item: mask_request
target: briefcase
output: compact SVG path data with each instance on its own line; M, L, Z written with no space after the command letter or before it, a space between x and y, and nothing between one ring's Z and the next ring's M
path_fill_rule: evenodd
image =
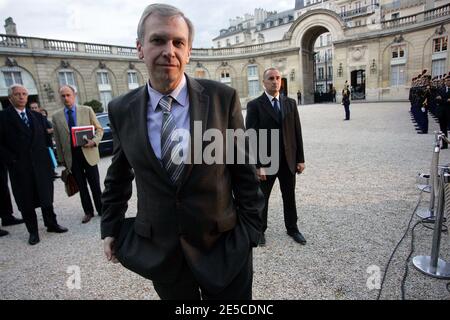
M71 197L80 191L79 190L79 189L75 179L73 175L70 171L69 169L64 169L61 174L61 178L65 185L65 189L66 193L69 197Z

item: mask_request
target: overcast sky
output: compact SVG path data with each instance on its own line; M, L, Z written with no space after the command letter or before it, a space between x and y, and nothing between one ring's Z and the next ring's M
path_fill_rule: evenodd
M137 24L144 8L153 2L138 0L131 1L117 0L0 0L0 17L2 25L0 33L5 33L3 26L6 18L12 17L17 26L18 35L85 42L130 46L135 46ZM219 35L220 29L229 27L229 19L253 12L256 7L278 12L295 8L295 0L283 0L279 1L269 0L225 0L221 1L205 0L174 0L170 1L160 0L156 2L171 4L179 8L193 21L196 31L196 37L194 43L194 48L208 48L212 46L211 40Z

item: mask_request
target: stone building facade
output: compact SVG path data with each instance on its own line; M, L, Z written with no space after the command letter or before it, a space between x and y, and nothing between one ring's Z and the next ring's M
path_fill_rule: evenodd
M191 62L187 68L187 73L192 76L220 81L237 89L243 105L262 92L262 73L268 67L278 67L283 74L283 86L286 94L294 98L299 89L303 94L304 103L314 103L315 45L319 36L329 32L332 42L332 61L333 85L337 88L338 96L347 80L355 91L355 98L367 101L395 101L407 99L411 79L425 69L437 76L450 71L450 60L448 54L448 34L450 30L450 1L413 1L379 1L374 7L371 0L351 1L350 0L297 2L295 12L301 12L290 24L280 40L255 44L206 49L193 48ZM107 103L112 98L145 83L148 76L145 66L137 57L135 48L19 36L10 31L0 36L0 102L4 108L7 104L7 87L13 83L22 83L30 90L31 100L39 101L51 114L61 107L57 92L60 86L67 83L75 85L78 89L80 103L94 99Z

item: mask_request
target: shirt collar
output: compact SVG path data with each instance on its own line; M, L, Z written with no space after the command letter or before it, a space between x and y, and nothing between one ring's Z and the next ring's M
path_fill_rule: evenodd
M271 102L273 102L274 97L279 103L280 101L279 97L280 99L279 93L275 96L271 96L266 90L265 93L267 97L268 97Z
M18 108L14 107L14 108L19 115L20 117L21 115L22 114L20 113L25 112L26 115L27 112L25 107L23 110L19 110ZM28 115L27 116L28 118Z
M69 109L66 105L64 108L65 114L66 112L66 115L69 110L73 110L75 113L76 109L76 105L73 105L71 109Z
M182 108L188 105L188 97L187 82L186 77L183 73L183 76L178 86L170 93L167 96L171 96ZM150 99L151 107L154 112L162 97L166 96L162 94L151 87L150 82L148 82L147 87Z

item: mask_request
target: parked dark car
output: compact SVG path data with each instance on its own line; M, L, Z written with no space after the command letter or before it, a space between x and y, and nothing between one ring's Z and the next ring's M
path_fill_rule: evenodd
M100 157L101 156L103 156L112 154L113 150L113 140L111 130L109 126L109 118L107 113L99 113L95 115L97 118L104 130L104 134L99 146Z

